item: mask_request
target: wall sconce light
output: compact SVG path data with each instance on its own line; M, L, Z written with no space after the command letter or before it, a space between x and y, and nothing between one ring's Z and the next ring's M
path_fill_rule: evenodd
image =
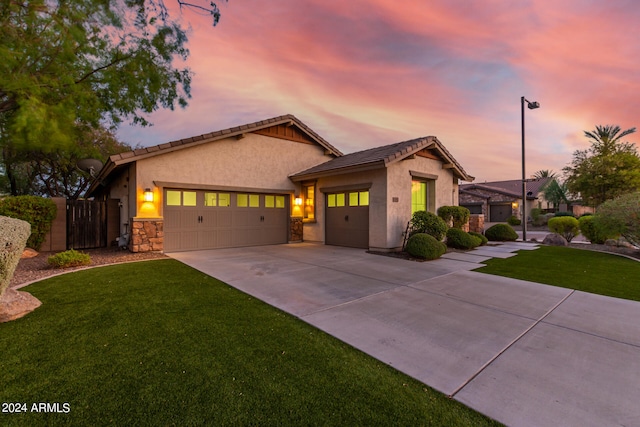
M153 202L154 200L154 195L153 191L149 188L146 188L144 191L143 196L143 200L146 202Z
M295 205L297 206L301 206L303 202L301 197L295 197L294 202Z
M513 209L517 209L518 207L518 203L516 202L512 202L511 206L512 206Z

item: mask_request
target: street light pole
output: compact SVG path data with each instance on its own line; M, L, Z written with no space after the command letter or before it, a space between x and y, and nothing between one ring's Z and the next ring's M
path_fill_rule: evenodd
M525 111L524 106L526 102L529 109L535 109L540 107L539 102L531 102L527 100L522 95L521 100L521 126L522 148L522 208L523 242L527 241L526 235L527 225L526 196L527 196L526 187L525 158Z

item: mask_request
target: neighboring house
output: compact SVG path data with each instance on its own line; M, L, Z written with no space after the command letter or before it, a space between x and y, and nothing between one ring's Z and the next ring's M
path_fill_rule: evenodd
M522 180L511 180L507 181L500 181L480 183L460 184L460 205L469 209L472 214L483 214L486 222L505 222L509 217L514 216L522 219ZM545 210L554 208L544 197L543 188L552 178L542 178L535 180L527 180L526 186L527 194L527 218L531 218L531 209L538 208Z
M380 250L398 250L401 246L406 225L414 210L434 211L441 205L458 205L458 180L473 180L436 137L430 136L344 155L294 116L286 115L279 117L160 145L111 156L86 195L100 199L116 199L120 200L122 229L132 236L129 247L133 252L153 250L174 251L286 243L301 240Z

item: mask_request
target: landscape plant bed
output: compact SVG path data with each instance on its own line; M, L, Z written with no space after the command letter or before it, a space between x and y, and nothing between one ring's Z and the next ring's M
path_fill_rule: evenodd
M40 308L21 319L0 325L0 383L0 402L25 402L27 413L0 413L2 426L46 425L350 425L451 425L462 426L499 425L482 415L305 323L291 316L175 260L166 259L95 268L54 277L23 288L44 302ZM35 402L59 403L60 413L30 412Z

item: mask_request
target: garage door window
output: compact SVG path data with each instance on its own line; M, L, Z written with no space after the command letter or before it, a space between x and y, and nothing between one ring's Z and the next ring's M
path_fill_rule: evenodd
M350 192L349 195L349 206L368 206L369 204L369 192L367 191L364 191L360 192Z
M220 193L204 192L204 203L205 207L230 207L230 195L227 193Z
M327 205L329 208L334 207L341 207L345 206L345 196L344 192L339 194L329 194L327 198Z
M260 207L260 195L256 194L237 194L237 207L245 207L256 208Z
M283 196L265 195L265 207L268 208L284 208L285 201L285 197Z
M171 190L167 190L166 203L167 206L196 206L197 194L195 191L187 191Z

